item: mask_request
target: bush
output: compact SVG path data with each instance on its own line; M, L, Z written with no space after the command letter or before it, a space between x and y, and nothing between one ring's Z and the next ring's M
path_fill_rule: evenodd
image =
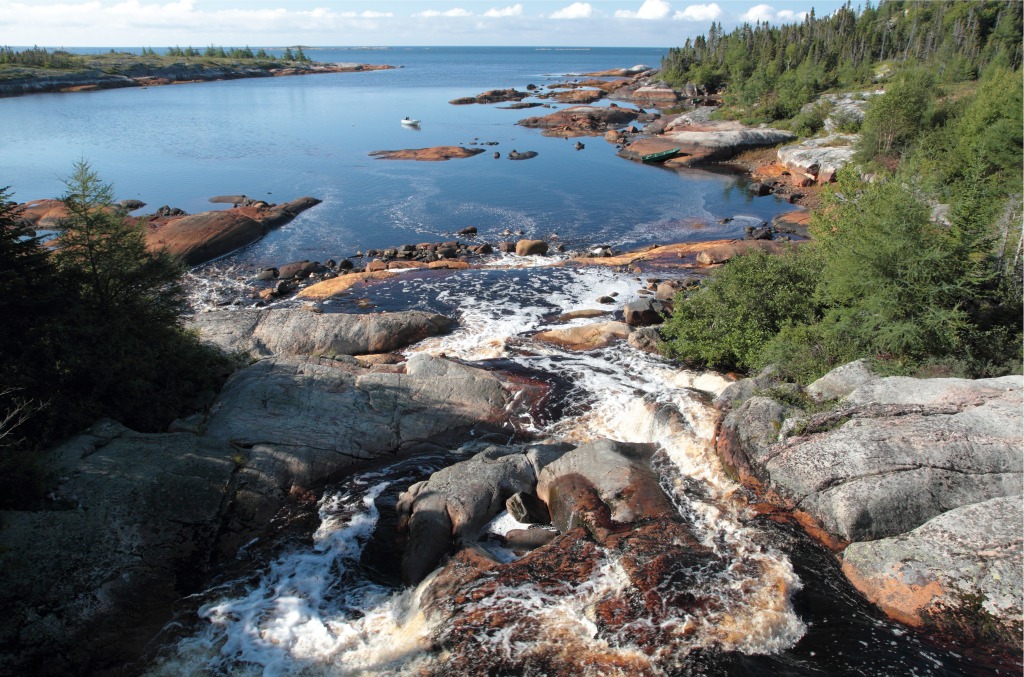
M760 354L764 344L788 324L812 322L818 311L812 297L816 279L812 253L799 251L795 249L784 255L770 255L758 252L737 257L729 262L709 281L690 294L677 294L674 313L663 327L663 352L670 357L700 362L714 368L748 370L762 365Z

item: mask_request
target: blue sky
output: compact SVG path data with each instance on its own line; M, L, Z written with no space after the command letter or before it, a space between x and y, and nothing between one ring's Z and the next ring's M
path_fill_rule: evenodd
M91 46L169 46L173 45L274 46L292 45L333 46L456 45L642 46L663 47L680 45L686 38L705 33L712 20L721 22L727 30L743 22L760 20L783 24L799 20L813 7L817 15L829 14L842 4L839 0L520 0L0 0L0 45Z

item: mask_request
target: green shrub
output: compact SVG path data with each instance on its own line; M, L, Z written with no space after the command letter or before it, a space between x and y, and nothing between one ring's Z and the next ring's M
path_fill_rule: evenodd
M737 257L728 262L712 279L688 295L681 293L676 298L674 315L663 326L663 352L670 357L700 362L715 368L748 370L761 364L760 352L764 344L788 324L811 322L818 310L812 298L816 279L812 254L797 251L795 245L793 250L783 255L771 255L758 252Z

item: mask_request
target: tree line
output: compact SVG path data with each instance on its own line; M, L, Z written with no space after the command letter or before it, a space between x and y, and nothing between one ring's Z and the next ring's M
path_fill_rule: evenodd
M818 18L812 10L802 22L778 26L762 23L745 24L726 34L719 23L712 23L707 35L688 40L682 47L670 49L662 61L662 75L672 84L694 83L712 92L722 92L726 106L738 117L751 121L767 122L791 118L822 92L834 88L850 88L871 83L888 68L898 69L909 63L927 65L941 83L974 80L988 65L997 64L1013 70L1020 68L1023 56L1021 40L1022 0L947 1L925 2L890 0L855 11L849 2L829 16Z
M286 48L280 58L261 48L254 51L249 47L239 48L227 48L211 45L202 50L190 46L185 48L177 46L167 48L163 56L151 47L142 47L141 56L158 58L162 56L178 58L216 58L240 60L274 61L278 60L311 63L311 59L297 46L293 52L291 47ZM9 46L1 46L0 51L0 65L11 65L59 70L74 70L87 68L91 57L87 55L75 54L62 49L51 50L35 46L27 49L17 50Z
M837 31L841 22L853 37L883 16L890 33L845 42L848 55L864 55L864 72L875 72L878 57L899 58L898 68L886 78L884 94L869 99L854 163L840 171L838 182L822 191L823 206L811 216L812 239L777 257L759 254L735 258L696 291L677 295L674 314L665 325L663 349L669 356L722 369L754 371L773 364L783 376L805 383L848 361L868 357L883 373L979 377L1021 372L1024 339L1022 187L1024 183L1024 86L1020 66L1020 3L962 2L909 3L889 2L856 16L847 7L826 20L809 17L801 26L806 33ZM950 76L951 58L963 57L979 79L963 82ZM719 45L718 34L694 42ZM738 95L726 72L723 87ZM761 38L772 32L762 27Z

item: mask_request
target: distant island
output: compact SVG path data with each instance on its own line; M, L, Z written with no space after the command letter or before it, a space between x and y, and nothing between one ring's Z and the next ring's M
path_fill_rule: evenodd
M139 87L244 78L383 70L394 68L388 65L316 62L307 58L301 48L287 48L282 57L276 57L261 49L254 52L249 47L228 49L210 46L202 51L192 48L170 48L164 55L147 48L140 54L113 51L92 55L73 54L63 50L49 50L39 47L18 51L8 47L0 48L0 96L15 96L32 93L89 91L125 87Z

